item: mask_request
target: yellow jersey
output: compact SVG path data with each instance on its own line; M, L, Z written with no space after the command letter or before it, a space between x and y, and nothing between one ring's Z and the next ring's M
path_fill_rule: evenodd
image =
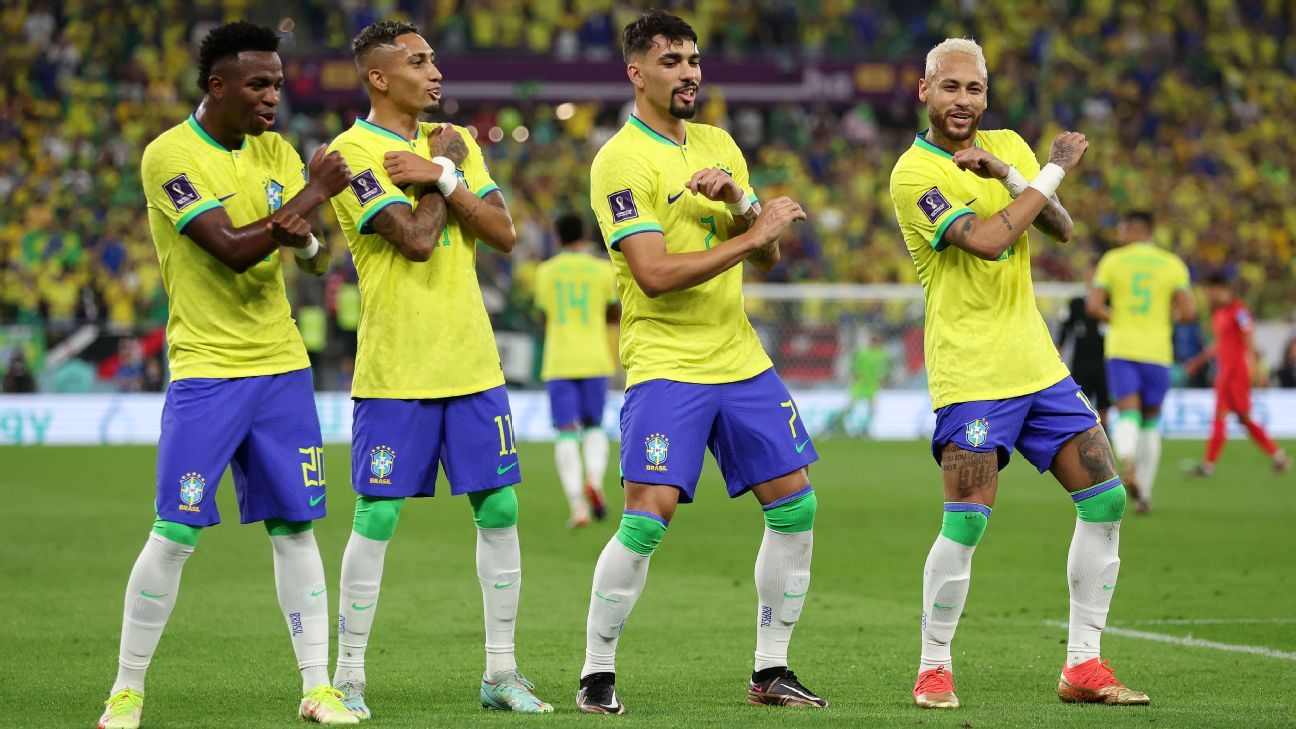
M1003 183L955 167L950 153L929 143L919 133L912 147L900 156L890 178L890 191L898 223L923 287L926 307L924 349L929 388L934 409L961 402L1005 399L1033 393L1056 384L1068 375L1034 299L1029 254L1029 237L1026 230L998 261L984 261L943 241L945 230L958 218L971 213L987 219L1013 201ZM975 143L1032 179L1041 169L1031 149L1017 133L1009 130L978 131Z
M536 305L545 315L545 344L541 376L543 380L562 379L578 379L610 376L614 371L607 335L607 308L617 302L615 275L611 264L586 252L563 251L541 264L536 273Z
M706 384L742 381L773 366L746 315L742 290L742 266L736 266L699 286L650 298L639 288L620 250L621 241L637 233L652 231L663 233L668 253L699 252L728 239L733 218L724 204L690 193L684 186L696 172L716 166L728 172L753 202L747 167L740 150L724 129L686 122L685 144L680 145L655 131L634 116L598 151L591 168L591 204L610 253L623 306L619 352L627 374L627 387L652 378Z
M284 373L309 367L307 354L291 314L283 280L281 256L275 251L243 273L236 273L184 234L185 227L199 215L222 206L235 226L244 226L266 217L304 188L304 167L300 156L278 133L266 132L258 136L247 135L240 149L227 150L206 133L192 115L185 121L164 132L145 147L141 163L141 177L147 203L149 227L158 255L164 288L170 301L166 333L172 379L245 377Z
M1168 366L1173 363L1173 333L1172 306L1175 292L1189 287L1189 271L1179 257L1150 243L1140 242L1126 245L1107 251L1100 260L1094 278L1094 285L1107 290L1111 314L1104 345L1104 357L1111 359L1121 359Z
M426 139L436 124L420 123L412 140L362 119L329 144L345 159L353 177L350 186L331 201L347 240L359 278L361 306L352 396L359 398L424 399L451 397L479 392L504 384L499 354L477 279L475 239L452 211L429 261L409 261L389 242L368 226L377 213L391 205L417 205L415 185L397 186L386 173L383 162L388 151L408 151L430 160ZM453 127L468 146L468 154L457 173L461 184L481 198L499 189L488 173L480 147L463 128Z

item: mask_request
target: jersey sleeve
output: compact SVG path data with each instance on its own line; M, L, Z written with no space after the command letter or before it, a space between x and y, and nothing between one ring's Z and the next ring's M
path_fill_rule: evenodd
M600 262L600 267L603 273L607 288L607 298L606 300L608 305L615 305L619 303L619 298L617 293L615 269L610 262Z
M182 233L190 221L205 212L223 206L209 188L202 172L190 154L182 146L155 142L146 148L141 161L141 177L147 202L149 206L159 211L171 221L177 231Z
M547 315L552 310L553 300L553 288L549 280L551 267L542 264L538 267L534 285L535 287L535 307Z
M1041 167L1034 151L1016 131L1008 131L1014 137L1013 152L1013 160L1004 160L1014 167L1030 182L1040 173Z
M654 178L642 162L628 155L613 152L598 155L591 170L591 205L608 248L619 252L622 240L639 233L650 232L665 233L653 204L656 192Z
M1111 259L1109 255L1105 254L1100 258L1093 277L1093 286L1107 290L1110 290L1112 284L1111 277Z
M1172 286L1175 291L1182 290L1190 290L1191 282L1190 274L1187 266L1182 260L1176 256L1173 263L1173 267Z
M942 184L948 184L940 175L928 173L924 169L898 168L892 180L892 196L902 230L907 229L928 242L935 251L940 252L950 245L942 239L948 227L957 219L974 212L970 207L954 204L958 199L951 191L942 189Z
M464 128L452 126L452 130L460 135L466 143L468 150L467 156L461 166L462 177L467 189L479 198L483 198L491 193L500 189L491 177L485 162L482 150L475 140L467 132Z
M382 163L382 155L362 145L351 142L334 143L329 150L340 153L353 176L347 189L332 198L341 215L353 221L358 234L371 234L370 222L377 214L389 206L396 204L410 205L410 201L388 175Z
M307 170L298 151L286 140L280 138L280 167L284 188L282 195L285 202L292 199L303 190L307 181Z

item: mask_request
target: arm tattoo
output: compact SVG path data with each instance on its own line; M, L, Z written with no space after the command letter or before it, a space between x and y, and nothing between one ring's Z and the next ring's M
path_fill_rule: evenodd
M371 225L374 231L403 251L425 245L431 246L443 230L447 216L447 206L444 198L438 193L424 194L419 200L417 209L412 212L401 211L397 212L390 207L385 209L373 218Z
M1059 143L1054 146L1049 161L1065 168L1069 168L1075 152L1074 146L1066 143Z
M967 242L968 238L971 234L977 220L977 216L973 215L964 215L961 220L950 226L947 230L944 236L944 240L950 244L961 243Z
M1106 437L1100 428L1095 427L1080 435L1077 442L1079 457L1082 465L1088 473L1092 485L1096 485L1115 477L1117 473L1112 453Z
M1057 196L1053 195L1049 199L1040 213L1035 219L1033 224L1037 229L1056 240L1063 240L1071 228L1072 222L1069 214L1060 202Z
M450 159L458 166L462 166L468 154L468 149L462 137L456 132L443 132L443 136L450 135L448 139L438 139L432 151L434 156L444 156Z
M1009 217L1006 211L1001 210L998 214L1004 224L1009 231L1013 230L1013 226Z
M942 454L942 470L946 473L945 482L954 486L960 498L965 498L977 492L997 486L998 477L998 456L996 452L983 453L963 450L953 443L948 443Z
M778 241L775 239L757 249L748 255L748 259L754 263L762 266L772 262L773 257L778 248Z

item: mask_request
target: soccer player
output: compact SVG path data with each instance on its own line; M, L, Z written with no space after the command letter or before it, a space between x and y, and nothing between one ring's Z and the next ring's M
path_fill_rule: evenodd
M1270 457L1274 474L1281 474L1290 467L1290 459L1251 415L1251 373L1254 368L1253 341L1254 322L1247 307L1237 296L1232 282L1224 272L1212 272L1205 280L1207 297L1212 309L1213 344L1185 363L1187 371L1192 375L1214 356L1217 362L1214 385L1216 403L1212 431L1206 447L1205 459L1190 472L1197 476L1213 476L1219 456L1227 441L1226 426L1229 413L1235 414L1254 442Z
M350 189L332 200L358 272L362 306L353 386L352 484L357 493L353 530L344 554L340 582L339 648L334 681L355 717L371 716L365 701L364 656L376 610L385 554L405 498L434 496L439 466L444 468L452 495L468 495L477 529L476 565L484 604L486 667L479 691L483 707L524 712L552 712L517 669L514 653L514 631L521 581L515 486L521 479L510 409L498 352L475 272L476 240L508 254L517 239L503 196L487 171L480 148L464 129L419 121L419 115L439 109L442 81L432 49L411 23L384 21L365 27L353 41L354 58L371 102L371 112L329 145L343 156L353 175Z
M1159 425L1160 409L1170 385L1170 367L1173 362L1172 332L1173 322L1192 323L1197 314L1186 264L1175 254L1157 247L1152 241L1153 219L1149 212L1137 211L1127 214L1118 227L1119 246L1105 253L1099 261L1085 307L1091 316L1108 324L1104 345L1107 385L1120 416L1113 431L1113 445L1127 493L1136 500L1135 513L1147 513L1160 459L1161 447Z
M930 50L918 91L931 124L895 164L890 189L897 218L926 294L925 357L936 420L931 452L942 469L945 501L942 528L928 556L923 576L920 667L912 698L920 708L958 708L949 647L968 594L973 553L986 528L999 484L999 474L1015 448L1041 472L1048 470L1070 494L1078 513L1067 564L1071 608L1067 654L1058 689L1061 700L1123 704L1148 704L1147 695L1124 687L1100 657L1100 638L1117 578L1119 527L1126 499L1100 420L1058 356L1033 297L1027 229L1031 224L1060 242L1070 239L1071 219L1054 194L1065 174L1077 164L1088 146L1083 134L1066 131L1053 141L1048 164L1041 170L1029 146L1012 130L978 130L987 102L988 76L981 47L970 39L948 39Z
M555 225L562 251L538 267L536 282L536 302L545 323L545 348L541 375L549 395L553 426L559 431L554 451L558 474L570 507L569 527L579 528L588 525L591 506L595 519L602 520L606 514L603 489L609 446L602 425L609 376L614 372L606 325L620 316L614 273L609 262L593 255L582 219L573 213L561 216ZM582 469L581 442L584 446L584 465Z
M594 572L587 626L587 648L576 702L582 712L620 714L626 711L615 691L615 653L619 635L645 583L650 557L660 544L678 504L692 502L707 447L718 462L731 498L752 492L764 510L766 526L755 569L758 600L756 655L747 699L754 704L823 707L827 703L801 684L788 666L788 644L808 591L816 499L805 468L818 457L789 393L775 371L744 311L741 264L746 260L766 272L779 260L778 237L792 222L806 218L799 205L782 196L761 209L750 189L746 161L729 135L719 128L685 122L694 115L701 76L696 32L679 17L653 10L627 26L622 37L628 77L635 90L635 113L597 154L591 169L591 203L612 256L624 309L619 345L628 385L621 414L621 464L626 501L619 529L603 550Z
M328 682L328 621L324 574L311 523L325 515L325 482L320 435L306 350L292 319L281 271L280 246L292 247L302 268L321 275L329 263L306 221L317 207L346 187L349 175L341 158L320 148L311 160L308 183L300 156L279 134L267 131L275 122L283 76L275 31L240 21L212 29L201 43L198 79L205 96L194 114L151 141L142 155L142 177L150 226L170 304L167 331L172 382L166 392L156 473L156 522L128 580L117 677L98 727L116 729L138 728L143 707L145 673L177 598L182 568L196 546L203 528L220 523L215 494L226 467L232 465L242 523L263 521L271 540L277 591L302 676L301 717L327 724L356 723Z

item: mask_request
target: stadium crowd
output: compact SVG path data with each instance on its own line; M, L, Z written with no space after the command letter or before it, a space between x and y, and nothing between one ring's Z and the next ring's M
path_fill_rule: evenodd
M1222 267L1238 275L1257 318L1287 318L1295 307L1296 141L1286 132L1286 112L1296 101L1296 30L1290 5L1264 2L1045 3L1034 0L962 3L937 8L881 3L702 0L678 5L700 30L703 51L733 57L774 56L790 64L842 58L912 59L945 36L971 35L984 45L990 70L991 107L982 128L1015 127L1043 153L1058 130L1082 129L1092 142L1080 184L1068 184L1063 195L1077 225L1068 245L1040 241L1032 255L1037 280L1084 281L1097 255L1110 244L1120 212L1142 208L1156 215L1158 240L1183 256L1195 274ZM191 46L212 23L258 12L241 0L130 4L20 0L0 10L0 26L11 41L0 48L5 69L0 91L0 324L31 324L62 333L87 320L126 334L165 323L166 303L139 182L139 153L153 136L186 116L198 97ZM812 220L787 241L774 280L879 283L917 281L892 213L887 184L892 164L924 125L912 88L897 89L889 103L849 107L772 104L758 108L727 105L722 90L707 94L698 121L726 125L752 162L752 182L764 196L787 194L803 202ZM480 135L493 174L508 197L520 234L514 256L480 255L498 326L528 328L528 287L536 264L556 248L550 222L562 211L588 212L588 167L597 146L617 128L625 110L619 102L555 108L545 105L462 106L450 119L480 130L502 127L499 142ZM617 61L617 30L639 7L610 0L363 1L344 4L298 0L275 10L298 21L282 54L326 50L344 54L354 31L378 17L403 16L422 23L443 55L498 52ZM330 219L326 228L339 270L322 287L285 267L297 305L321 308L334 329L341 311L336 296L354 281L340 233ZM290 94L280 128L301 151L333 138L363 109L294 113Z

